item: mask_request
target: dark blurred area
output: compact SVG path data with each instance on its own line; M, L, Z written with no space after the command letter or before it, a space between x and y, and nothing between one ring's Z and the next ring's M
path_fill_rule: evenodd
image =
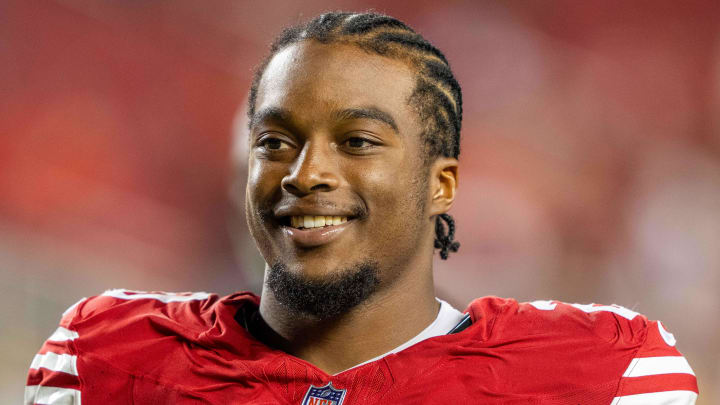
M701 394L698 404L720 403L720 38L720 3L715 1L459 1L437 2L383 1L138 1L8 0L0 3L0 357L0 403L19 402L31 357L54 329L62 311L80 298L112 288L177 291L202 290L223 293L258 288L263 266L246 230L241 211L245 168L231 163L231 152L243 156L244 102L253 70L280 29L327 10L374 10L402 18L445 52L464 91L464 102L459 199L451 212L456 219L461 251L435 267L439 295L462 309L474 297L485 295L513 296L521 300L551 298L573 302L619 303L665 323L698 376Z

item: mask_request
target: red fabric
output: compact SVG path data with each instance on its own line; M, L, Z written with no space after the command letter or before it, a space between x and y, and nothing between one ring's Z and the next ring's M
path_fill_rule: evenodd
M468 308L474 323L461 333L431 338L400 352L331 377L303 360L267 347L256 340L235 321L234 316L242 306L258 307L259 298L247 292L221 298L211 295L208 299L167 303L151 298L128 299L100 296L85 300L65 316L67 328L79 334L73 342L81 385L83 405L114 403L159 404L205 403L218 404L301 404L311 384L319 387L331 382L335 388L348 390L342 404L414 404L455 402L495 404L610 404L620 385L621 378L631 361L642 349L647 336L649 322L642 314L630 319L605 311L587 313L561 302L552 310L541 310L530 304L494 297L476 299ZM667 377L669 386L681 380Z
M28 376L26 385L30 386L35 385L52 386L80 390L80 382L77 376L62 372L51 371L44 368L37 369L30 369Z
M661 335L659 330L660 322L656 321L649 321L646 342L638 353L636 357L646 357L669 356L682 356L675 346L672 346L665 341Z
M47 340L42 346L38 352L38 354L44 354L48 352L59 354L74 354L72 347L71 341L53 341Z
M663 374L657 375L646 376L623 379L622 390L622 395L631 395L656 392L681 390L697 392L697 382L695 376L688 374Z

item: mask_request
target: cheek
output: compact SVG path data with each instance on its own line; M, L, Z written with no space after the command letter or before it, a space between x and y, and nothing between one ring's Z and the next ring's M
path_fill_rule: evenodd
M423 172L405 167L401 164L363 170L356 178L360 187L364 192L362 196L366 203L371 214L370 219L372 223L384 229L386 233L406 232L408 228L416 228L418 219L423 218L425 193L422 178Z
M258 201L262 201L262 193L259 187L262 183L261 181L262 177L260 174L259 166L253 163L251 158L248 167L248 177L246 187L245 210L246 218L250 232L257 240L257 236L255 231L258 225L259 219Z
M264 176L263 172L266 165L259 162L251 157L248 162L248 179L247 184L248 192L251 193L255 191L258 185L262 183L262 179Z
M281 168L272 162L260 161L250 158L248 166L248 179L246 189L245 210L247 223L251 234L259 244L263 233L263 225L262 216L267 215L272 208L273 202L279 198L280 184L283 176Z
M248 179L246 189L245 210L248 229L260 252L268 261L273 259L270 259L273 248L271 231L263 221L263 215L269 214L273 203L278 198L282 176L282 170L276 163L254 159L250 157L248 167Z
M248 170L248 178L246 192L246 201L256 207L262 207L270 203L274 194L279 190L283 175L283 169L277 163L259 160L251 157L249 161Z
M401 269L406 265L408 258L416 255L418 251L424 251L428 227L421 199L424 195L421 190L422 183L421 172L414 172L406 171L396 167L390 177L376 173L369 173L363 176L364 182L363 186L367 193L363 196L366 200L370 215L361 235L362 241L357 245L365 247L364 252L380 262L387 271L382 277L389 280L397 276L396 269Z

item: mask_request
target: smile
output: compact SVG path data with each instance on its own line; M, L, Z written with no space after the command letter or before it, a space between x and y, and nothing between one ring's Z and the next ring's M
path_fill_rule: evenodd
M339 225L348 221L348 216L314 216L307 215L303 216L290 216L290 226L299 229L305 228L306 229Z
M332 216L305 215L301 216L292 216L286 217L284 222L281 227L284 234L297 246L303 248L310 248L328 244L336 240L350 227L356 222L353 217L343 216Z

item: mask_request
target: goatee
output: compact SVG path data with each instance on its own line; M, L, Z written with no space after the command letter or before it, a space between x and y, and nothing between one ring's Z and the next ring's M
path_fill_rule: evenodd
M334 318L347 312L364 301L374 293L379 285L378 266L376 262L368 261L318 279L303 277L289 271L284 263L276 263L271 266L266 281L266 285L272 292L276 300L290 311L311 316L321 320Z

